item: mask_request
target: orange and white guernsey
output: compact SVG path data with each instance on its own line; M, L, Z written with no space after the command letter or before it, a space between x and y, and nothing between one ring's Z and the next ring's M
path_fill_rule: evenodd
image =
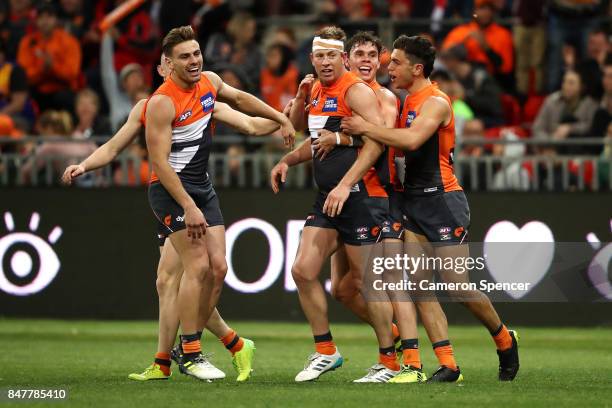
M192 89L183 89L170 77L157 89L153 95L164 95L169 97L174 105L175 115L172 124L172 143L168 161L182 182L187 182L193 184L202 184L208 181L207 169L213 133L212 117L216 98L216 89L203 73L200 80ZM149 183L159 182L157 175L153 172ZM147 105L145 105L142 115L143 123L146 112Z

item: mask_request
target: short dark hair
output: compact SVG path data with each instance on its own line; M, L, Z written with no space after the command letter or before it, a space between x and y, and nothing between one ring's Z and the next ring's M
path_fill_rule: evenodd
M172 55L173 48L177 45L183 42L187 41L196 40L196 35L194 31L191 26L182 26L171 29L168 33L164 38L162 42L162 50L164 55L168 57Z
M346 41L346 33L340 28L336 26L327 26L322 28L315 32L315 36L319 37L323 39L330 39L342 41Z
M433 81L437 81L438 82L442 81L447 82L452 80L452 78L450 74L446 71L442 70L436 70L430 75L430 79Z
M348 53L356 46L368 43L372 43L377 49L380 56L384 48L382 42L373 32L369 31L359 31L348 40L345 48Z
M424 73L425 79L429 77L433 70L434 63L436 56L436 50L430 41L425 38L417 36L413 36L409 37L405 35L401 35L394 41L393 46L394 49L403 50L407 57L412 63L419 63L424 65Z

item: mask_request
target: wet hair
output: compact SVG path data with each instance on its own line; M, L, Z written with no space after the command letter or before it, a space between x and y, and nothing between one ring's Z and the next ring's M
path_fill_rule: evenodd
M401 35L394 41L393 46L394 49L403 50L407 57L413 64L417 63L423 65L424 78L427 78L432 74L436 54L436 50L430 41L422 37Z

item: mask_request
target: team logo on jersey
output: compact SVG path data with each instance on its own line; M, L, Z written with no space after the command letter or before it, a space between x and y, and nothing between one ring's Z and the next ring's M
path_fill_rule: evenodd
M208 113L212 111L214 108L215 99L211 91L200 98L200 101L203 108L204 113Z
M189 110L187 111L186 111L180 115L178 121L177 119L177 123L179 123L187 119L192 116L192 112L193 111Z
M406 128L409 128L416 117L417 115L416 111L409 111L407 114L405 125Z
M318 99L313 99L311 103L312 107L316 107L318 104Z
M338 108L337 97L327 97L325 101L322 110L322 112L337 112Z

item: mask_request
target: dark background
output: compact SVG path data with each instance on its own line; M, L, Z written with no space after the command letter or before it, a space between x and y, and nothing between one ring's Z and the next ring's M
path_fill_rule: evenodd
M32 211L40 212L39 235L45 238L56 224L63 228L63 235L54 247L62 263L62 267L53 282L42 292L26 297L12 296L0 291L0 316L13 317L91 318L104 319L157 319L157 303L155 285L156 265L159 257L154 219L148 204L145 189L3 189L0 193L0 213L12 212L16 231L26 231ZM497 221L508 220L519 226L533 220L544 222L550 227L557 242L584 242L588 232L594 232L602 242L610 242L610 227L612 194L472 193L468 195L472 214L471 241L482 241L488 228ZM219 195L227 227L237 220L249 217L261 218L275 226L284 240L287 219L304 219L312 203L314 191L283 191L278 197L265 190L220 190ZM612 302L581 303L498 303L497 307L504 320L513 324L562 325L612 325ZM274 285L262 293L244 294L225 286L219 309L224 317L230 319L282 320L305 321L295 292L286 292L283 287L284 271ZM237 274L244 283L258 280L267 264L269 249L260 232L252 230L242 234L234 247L232 261ZM459 305L444 304L450 323L474 323L475 319ZM332 299L330 306L331 321L353 321L353 317ZM0 238L7 233L1 217L0 222Z

